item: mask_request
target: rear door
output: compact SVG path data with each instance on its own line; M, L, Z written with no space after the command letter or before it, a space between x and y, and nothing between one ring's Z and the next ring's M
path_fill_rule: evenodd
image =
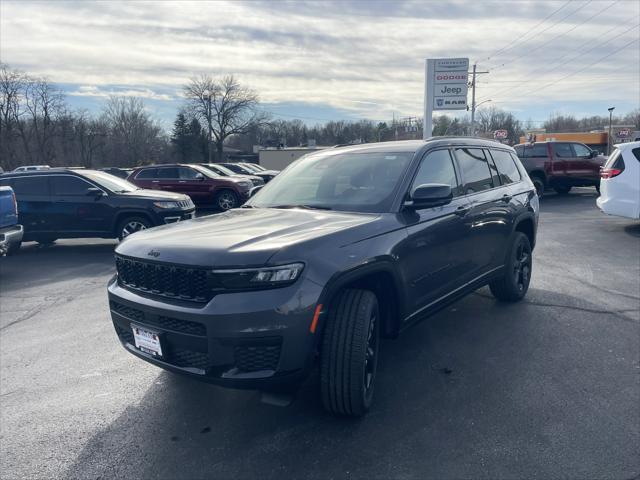
M23 226L27 235L31 233L50 232L55 229L50 219L51 209L51 202L48 177L47 175L18 176L12 179L12 186L16 195L18 206L19 221Z
M99 187L78 176L68 175L53 175L49 177L50 181L52 207L51 214L51 219L58 227L59 231L79 235L100 235L110 230L113 217L113 211L109 204L109 199L104 189L102 197L90 193L89 189Z
M179 182L178 167L158 167L156 177L152 182L153 186L152 188L180 193L184 188Z
M471 266L468 270L468 279L472 280L502 265L504 257L504 251L510 232L509 217L507 205L511 199L508 189L502 187L495 167L487 150L474 147L455 148L455 156L458 168L462 175L463 185L463 192L470 203L470 211L464 218L469 229L468 244L471 254Z

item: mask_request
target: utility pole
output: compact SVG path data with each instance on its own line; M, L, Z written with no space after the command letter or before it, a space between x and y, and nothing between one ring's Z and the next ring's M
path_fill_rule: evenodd
M207 122L208 124L208 163L212 163L212 124L211 126L212 118L211 94L209 91L208 96Z
M608 109L610 116L609 120L608 139L608 143L607 154L609 157L611 153L612 125L612 113L615 108L616 107L610 107Z
M472 91L471 119L471 136L475 136L475 113L477 105L476 104L476 75L481 74L488 74L488 71L478 72L477 69L477 63L474 63L472 71L472 79L471 83Z

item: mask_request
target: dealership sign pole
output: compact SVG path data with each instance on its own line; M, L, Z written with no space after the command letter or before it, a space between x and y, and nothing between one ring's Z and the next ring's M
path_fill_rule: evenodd
M443 59L427 59L425 67L425 94L423 128L423 139L430 138L433 128L432 114L434 110L467 110L468 75L469 58L445 58Z

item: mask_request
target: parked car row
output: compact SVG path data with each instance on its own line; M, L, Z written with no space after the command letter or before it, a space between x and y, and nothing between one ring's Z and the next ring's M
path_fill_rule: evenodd
M15 195L20 222L24 229L23 241L36 241L42 244L49 244L60 238L82 238L89 237L122 239L135 232L151 227L193 218L196 209L189 196L176 193L142 189L127 181L104 172L81 169L52 168L47 170L5 173L0 178L0 187L11 187Z

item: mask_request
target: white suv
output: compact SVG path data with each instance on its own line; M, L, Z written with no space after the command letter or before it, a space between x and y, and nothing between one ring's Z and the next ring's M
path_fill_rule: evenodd
M600 196L597 200L597 205L604 213L608 214L636 219L640 219L640 141L618 144L615 149L601 170Z

